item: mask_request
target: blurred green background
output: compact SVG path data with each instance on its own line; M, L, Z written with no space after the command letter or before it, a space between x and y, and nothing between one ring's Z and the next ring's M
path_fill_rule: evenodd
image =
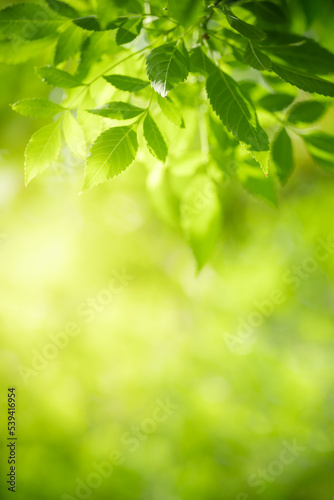
M73 161L49 170L25 188L23 181L24 148L32 133L47 122L26 119L15 114L8 105L24 97L48 97L48 89L34 76L34 65L46 62L43 54L36 62L0 68L0 280L1 340L0 369L1 391L1 495L6 498L7 451L5 447L7 386L17 387L17 498L24 500L84 498L134 500L244 500L260 498L274 500L331 500L334 492L334 383L333 374L334 266L333 253L322 251L322 260L312 257L320 242L334 237L333 222L334 205L333 178L300 152L297 171L286 189L279 192L279 208L274 208L252 197L236 182L224 187L226 200L223 235L208 265L197 276L195 261L179 229L165 223L163 210L146 188L148 171L154 163L143 154L123 175L78 197L82 182L82 163ZM63 331L73 321L81 331L62 348L47 348L51 336ZM276 289L281 290L282 303L269 306L270 314L259 313L259 304L269 300ZM116 294L109 286L116 272L125 277ZM333 127L333 115L328 114L323 124L324 131ZM323 34L326 22L321 18L314 29ZM290 446L295 450L284 461L282 452ZM257 327L249 326L253 312L257 312ZM240 324L248 325L246 336L240 336ZM321 43L333 49L329 35Z

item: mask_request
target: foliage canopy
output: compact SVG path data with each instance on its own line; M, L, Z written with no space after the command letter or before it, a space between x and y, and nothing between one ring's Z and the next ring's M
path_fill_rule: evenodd
M285 185L294 171L295 137L300 137L307 151L319 166L330 172L334 169L334 136L319 130L311 130L328 111L334 96L334 54L310 36L304 36L325 1L319 1L316 9L312 2L266 1L218 1L98 0L88 2L81 0L43 0L9 5L0 11L0 60L8 64L18 64L45 53L45 65L36 68L36 76L59 92L50 94L50 100L29 97L11 105L15 111L25 116L54 120L34 133L27 146L25 156L25 178L27 184L62 155L65 147L85 161L83 191L118 175L134 162L138 153L146 147L158 165L148 168L161 170L158 189L169 214L167 219L182 228L201 269L209 256L219 235L223 209L222 185L237 180L249 191L273 205L277 203L276 184ZM194 159L192 168L185 168L182 182L173 183L174 166L187 159L188 154ZM296 20L296 4L301 22Z

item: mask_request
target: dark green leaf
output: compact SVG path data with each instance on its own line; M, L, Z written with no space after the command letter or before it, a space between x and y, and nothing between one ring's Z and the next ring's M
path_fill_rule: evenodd
M258 47L253 44L251 40L250 40L247 46L246 50L244 54L244 62L248 64L254 68L261 71L270 69L272 65L269 57L264 54Z
M209 57L205 54L200 46L199 46L191 50L189 61L190 63L190 71L194 73L200 73L206 76L208 74L212 72L216 67L216 66Z
M155 156L159 161L165 162L168 152L166 144L162 135L158 127L155 122L152 118L148 112L145 118L143 126L144 136L146 140L149 150L153 156Z
M66 3L61 1L55 0L46 0L49 7L60 15L66 17L73 19L79 16L78 12L72 7Z
M75 19L73 21L76 25L85 30L92 31L100 31L101 27L98 21L97 17L92 15L93 16L88 16Z
M226 9L224 12L229 23L231 27L245 37L252 40L258 41L262 40L266 38L266 34L261 30L250 24L243 21L236 16L230 11Z
M232 132L238 140L250 145L255 151L265 151L269 149L269 144L267 135L263 129L259 125L255 109L253 105L243 93L237 83L228 75L218 69L209 75L206 86L209 99L214 110L221 119L228 130Z
M127 44L134 40L139 34L141 30L142 26L142 18L133 18L128 20L123 24L121 26L118 30L116 36L116 43L119 45Z
M32 99L27 98L17 102L11 105L12 109L22 115L31 117L36 118L42 118L51 117L65 110L63 107L51 101L43 99L31 98Z
M129 127L118 127L109 129L102 133L96 140L91 147L86 161L85 176L83 191L95 185L106 181L116 176L126 169L134 160L138 149L137 137L131 126Z
M41 79L48 84L55 87L66 88L74 88L83 85L78 79L69 73L50 66L41 67L36 69L36 72Z
M129 103L119 102L111 102L98 108L87 110L91 113L99 115L105 117L113 119L123 120L132 119L140 114L145 111L145 109L134 106Z
M326 104L316 101L304 101L296 103L290 110L288 114L287 119L290 123L297 124L309 124L314 122L321 118L325 112L327 108Z
M284 62L292 68L298 68L307 73L324 75L329 74L334 72L334 54L333 54L313 40L308 38L294 35L286 35L274 33L270 33L262 49L268 51L271 55L279 59L279 62Z
M268 111L271 112L281 111L286 108L294 101L295 97L289 94L285 94L270 94L266 95L258 100L259 106Z
M306 146L308 151L316 163L320 166L329 171L334 172L334 135L331 135L324 132L316 132L309 134L301 136Z
M285 67L277 64L273 62L272 67L273 71L284 80L293 85L305 91L312 93L317 93L325 96L329 96L334 97L334 84L330 82L319 77L304 73L297 69Z
M287 17L284 11L276 4L272 2L268 1L255 1L249 2L241 3L241 7L253 13L257 20L258 21L266 26L269 25L273 25L276 27L286 23L287 21Z
M151 85L157 93L159 93L162 97L166 97L169 91L176 87L180 83L186 79L189 71L188 66L188 54L184 46L183 42L166 44L152 50L148 56L146 62L148 78L151 80Z
M118 89L123 91L134 92L139 91L143 89L150 84L148 83L150 82L135 78L124 75L107 75L109 76L104 76L105 80L111 84Z
M277 175L281 184L281 185L285 185L292 173L294 166L292 144L291 140L284 127L282 127L278 132L275 137L272 146L272 158L276 168Z

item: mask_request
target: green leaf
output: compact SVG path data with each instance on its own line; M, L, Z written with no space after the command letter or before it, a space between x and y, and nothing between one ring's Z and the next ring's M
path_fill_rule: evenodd
M36 118L44 118L51 117L65 110L63 107L51 101L44 99L32 98L28 98L19 101L11 105L12 109L22 115L31 117Z
M86 161L85 176L83 191L95 185L106 181L121 173L134 161L138 148L137 137L131 126L127 127L123 126L109 129L102 133L96 140L91 147Z
M286 67L273 63L272 68L275 73L284 80L293 85L305 91L312 93L317 93L325 96L329 96L334 97L334 84L330 82L319 77L304 73L296 69Z
M25 183L26 185L38 174L43 172L46 168L50 166L57 157L59 153L61 144L60 127L59 121L58 121L40 129L34 133L26 147L25 154Z
M270 69L272 65L271 60L253 44L251 40L250 40L246 48L244 55L244 62L248 64L255 69L262 71Z
M293 124L309 124L314 122L321 118L325 112L327 108L326 104L318 101L304 101L302 102L297 102L289 111L287 118L288 121Z
M119 28L129 20L129 17L123 16L122 16L113 20L108 23L106 29L109 30L114 30Z
M248 192L275 207L277 207L277 196L274 182L272 176L264 177L261 171L257 167L246 163L246 164L239 166L238 173L239 178L243 186Z
M66 17L73 19L79 16L78 12L71 6L64 2L56 0L46 0L49 7L60 15Z
M187 27L193 24L201 14L203 7L203 0L168 0L168 15L175 19L180 24Z
M157 97L158 99L158 103L161 110L168 120L174 124L182 128L185 128L185 126L183 118L181 112L174 102L169 96L164 98L162 98L158 93Z
M145 109L134 106L129 103L119 102L111 102L109 103L94 109L88 110L91 113L99 115L108 118L122 120L132 119L145 111Z
M142 18L133 18L127 20L118 30L116 36L116 43L119 45L127 44L134 40L139 34L142 28Z
M72 24L60 35L56 48L54 60L54 64L57 65L67 60L78 52L81 46L83 39L83 34L81 30L77 27Z
M149 113L147 113L144 122L143 126L144 136L146 140L150 153L154 156L160 161L165 162L168 152L166 144L162 135L158 127L153 119Z
M64 137L67 144L71 151L78 157L83 158L86 156L86 142L84 133L81 127L70 111L67 111L64 116L62 124L62 128Z
M278 5L274 3L269 1L265 1L257 2L254 1L252 2L241 3L241 7L253 13L257 20L265 25L272 25L276 27L286 23L287 21L287 17L284 11Z
M242 92L238 84L228 75L218 69L210 74L207 80L206 88L212 107L223 122L227 129L232 132L237 139L251 146L254 151L264 151L269 149L269 144L267 135L264 130L260 127L254 106Z
M268 33L268 39L264 42L262 49L270 52L271 56L279 59L279 63L284 63L293 69L298 68L304 72L314 74L326 75L334 72L334 54L321 46L313 40L308 38L295 35L291 35L274 33Z
M33 40L49 36L58 29L57 28L66 22L67 18L62 17L57 14L46 6L32 3L23 3L21 4L12 5L0 10L0 35L5 37L7 36L11 38L15 36L28 40Z
M294 100L295 96L288 94L281 93L277 94L270 94L266 95L258 100L259 106L268 111L271 112L281 111L289 106Z
M222 218L221 207L215 184L207 175L202 174L196 176L187 187L183 195L180 208L181 214L181 226L193 252L197 262L198 270L201 270L211 255L217 242L221 229Z
M236 16L229 10L225 9L224 13L230 26L242 35L247 38L256 41L262 40L266 38L266 34L261 30L250 24L243 21Z
M111 47L116 45L111 40L110 34L106 31L101 31L99 32L93 32L84 42L81 49L81 55L77 70L75 75L79 80L83 80L91 70L92 66L101 60L103 56L106 52L111 55L114 53Z
M73 88L84 85L77 78L69 73L50 66L45 66L36 69L37 75L45 82L50 85L55 87L66 88Z
M0 62L10 65L20 64L34 58L39 57L41 53L49 50L56 43L56 37L54 33L53 35L40 39L28 41L24 40L24 39L14 35L8 39L4 40L0 40Z
M309 153L317 164L330 172L334 172L334 135L331 135L324 132L315 132L310 134L304 135L301 136L304 142Z
M148 83L150 82L135 78L124 75L109 75L104 77L104 79L118 89L123 91L134 92L139 91L143 89L150 84Z
M199 46L191 50L189 61L190 63L190 71L194 73L200 73L206 76L208 74L215 70L216 66L209 57L207 57L200 46Z
M275 137L272 146L272 157L280 183L283 187L286 184L293 171L294 167L293 154L292 143L290 137L283 126L278 132Z
M79 27L85 30L90 31L101 31L101 27L96 16L92 15L91 16L81 17L73 20L73 23Z
M268 178L270 151L258 151L254 150L250 147L241 142L241 144L244 148L259 165L264 173Z
M151 80L151 85L157 93L159 93L162 97L166 97L169 91L176 87L180 83L184 81L187 77L189 72L188 65L188 54L184 46L183 42L166 44L156 48L151 51L146 60L148 78Z

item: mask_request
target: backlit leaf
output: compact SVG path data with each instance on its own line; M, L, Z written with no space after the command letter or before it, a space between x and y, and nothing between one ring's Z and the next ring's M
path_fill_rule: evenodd
M91 147L86 161L85 176L83 191L95 185L108 180L119 174L127 168L134 160L137 152L138 146L136 133L132 129L132 127L116 127L104 131L96 140Z

